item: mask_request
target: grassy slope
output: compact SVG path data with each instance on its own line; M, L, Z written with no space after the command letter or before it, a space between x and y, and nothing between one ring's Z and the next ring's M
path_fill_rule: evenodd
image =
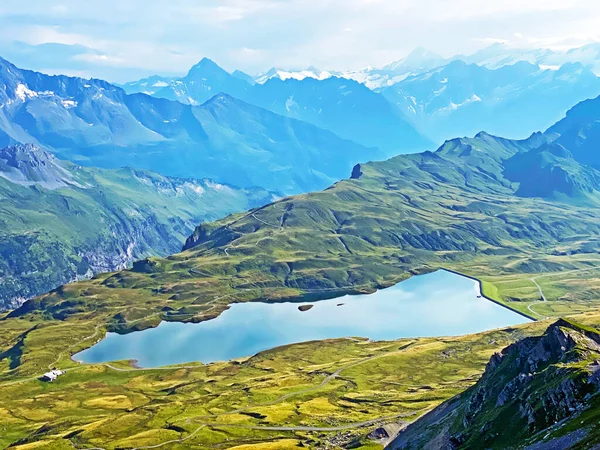
M600 416L597 407L599 401L596 371L600 348L598 344L600 337L598 330L572 321L561 320L549 328L542 336L524 340L503 350L502 357L495 357L488 365L484 374L473 388L462 393L412 425L391 445L389 449L427 449L446 448L451 436L454 440L452 448L479 449L508 449L519 448L539 442L542 448L587 448L598 441L600 430L596 419ZM570 446L577 441L581 441L577 447ZM563 442L559 439L568 439L570 443Z
M17 442L48 441L49 448L66 448L73 443L76 447L129 448L159 444L169 440L188 439L183 443L167 445L163 448L187 448L191 444L203 448L229 448L238 445L291 439L313 448L329 444L360 441L367 432L382 423L411 421L446 399L466 389L477 380L491 354L517 339L544 329L540 323L534 323L524 327L458 338L401 340L396 342L372 342L356 340L336 340L295 345L266 352L252 358L236 362L147 370L135 370L125 362L109 365L77 366L53 384L30 380L18 384L0 383L3 402L0 408L4 431L0 433L0 447ZM307 429L285 430L280 427L316 427L317 431ZM377 448L365 440L365 448ZM341 426L343 430L328 430Z
M259 190L251 191L233 189L223 186L218 189L209 183L166 178L149 172L124 169L116 171L82 168L65 163L79 186L50 190L35 186L21 186L0 177L0 277L2 281L0 304L13 298L37 295L75 278L93 272L112 270L125 265L133 258L173 253L181 248L182 243L199 220L213 220L231 212L246 209L259 199L268 199L270 194Z
M542 316L596 310L599 258L595 246L600 228L597 207L515 197L515 186L502 177L502 160L530 145L485 137L451 142L438 153L406 156L363 166L361 179L342 181L326 191L289 198L250 212L198 227L193 238L196 247L166 259L147 259L136 264L132 270L98 276L92 280L65 286L28 304L1 323L0 343L2 376L6 383L36 375L49 366L78 367L74 374L65 376L64 383L77 373L85 374L75 383L85 382L96 369L114 385L104 393L109 396L130 383L102 367L79 367L68 356L100 339L105 329L132 330L156 325L160 320L203 320L219 314L229 302L287 298L305 300L384 287L416 273L447 267L483 279L485 293L521 311ZM368 384L356 382L356 376L346 383L360 399L344 398L352 412L339 405L325 416L343 419L383 417L389 410L403 414L408 406L433 406L474 382L491 353L519 336L510 332L436 341L419 340L419 345L431 344L439 356L423 353L423 363L415 364L416 355L409 353L411 363L396 361L387 368L379 360L367 373ZM424 377L418 386L439 383L429 398L429 388L418 389L430 402L400 400L388 402L390 386L371 389L372 380L383 376L398 383L402 366L409 374L417 366ZM285 386L304 386L302 379L288 383L284 375L289 366L276 355L286 355L293 372L316 364L324 344L314 344L299 358L302 345L268 353L276 359L269 374ZM177 425L194 432L193 424L216 423L199 419L207 412L197 411L180 417L175 396L130 406L130 415L145 408L164 410L164 417L176 417ZM262 382L264 374L238 382L234 375L221 379L227 385L218 409L230 412L247 401L236 398L244 388ZM371 357L379 344L398 351L398 344L353 343L341 340L337 349L320 362L343 364L356 346L366 350L360 357ZM203 393L214 393L210 376L202 369L189 394L196 408L206 408ZM298 438L285 433L256 436L254 428L235 428L220 432L222 440ZM460 342L469 361L461 360L448 372L440 369L448 354L453 355L451 342ZM288 419L315 420L296 412L303 404L285 402L288 413L267 420L280 424ZM109 445L121 428L100 424L94 433L110 433L94 438L94 445ZM43 422L53 429L67 413L25 424L19 438ZM143 395L150 381L140 378L140 372L126 372L142 383L134 388ZM165 422L153 418L143 425L163 429ZM327 389L341 381L324 386L328 403L339 401ZM209 367L223 367L234 373L243 366L233 363ZM308 408L329 408L321 396ZM26 390L15 396L15 402L36 395ZM532 279L542 286L548 302L540 302L538 288ZM204 426L198 433L212 433L217 426ZM536 323L526 328L528 333L541 332ZM412 395L410 381L399 390ZM153 441L169 441L170 437L152 435ZM243 421L265 421L242 414ZM72 415L93 418L76 409ZM201 442L215 442L208 435ZM25 386L40 388L36 381ZM161 378L160 386L170 386ZM443 381L449 389L439 389ZM265 399L277 398L272 392Z
M484 280L485 293L529 315L543 317L594 309L597 294L599 258L594 246L600 230L597 208L513 196L514 185L501 178L501 160L528 144L483 137L452 142L436 154L411 155L362 166L363 176L358 180L346 180L322 192L287 198L262 208L199 227L194 236L197 246L186 252L168 258L140 261L132 270L98 276L93 280L67 286L29 303L15 314L36 320L69 317L70 323L94 323L110 329L137 329L155 325L160 319L200 321L217 315L232 301L290 298L306 300L384 287L416 273L447 267ZM31 374L33 361L43 358L32 346L24 345L21 372ZM549 302L542 302L533 278L542 287ZM36 329L29 333L25 341L47 332ZM47 327L62 326L51 320L44 321ZM56 341L57 349L65 346Z

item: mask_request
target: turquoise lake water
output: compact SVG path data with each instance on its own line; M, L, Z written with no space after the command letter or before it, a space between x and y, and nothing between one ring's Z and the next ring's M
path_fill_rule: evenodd
M353 295L315 302L309 311L299 312L300 303L250 303L234 304L216 319L196 324L163 322L156 328L124 335L109 333L106 338L90 348L74 356L75 360L87 363L96 363L120 360L136 360L140 367L149 368L198 361L205 363L228 360L251 356L261 351L288 344L322 339L349 337L362 337L374 340L393 340L401 338L451 336L468 334L525 323L528 319L480 296L479 284L473 280L447 271L440 271L413 277L394 286L369 295Z

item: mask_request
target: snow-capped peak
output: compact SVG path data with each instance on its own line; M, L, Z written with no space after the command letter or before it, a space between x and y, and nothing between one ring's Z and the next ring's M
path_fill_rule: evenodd
M302 80L308 78L320 80L328 79L334 75L328 71L321 71L312 66L307 69L298 71L290 71L274 68L263 74L258 75L255 79L256 83L263 84L274 77L284 81L288 79Z

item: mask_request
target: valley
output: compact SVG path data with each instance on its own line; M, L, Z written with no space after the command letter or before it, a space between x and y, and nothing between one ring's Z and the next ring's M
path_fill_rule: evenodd
M17 307L28 299L75 280L89 278L95 274L127 268L136 259L152 255L167 255L179 250L187 237L199 221L219 218L229 213L242 210L271 200L276 195L261 188L241 189L205 180L170 178L149 171L129 169L107 170L79 166L59 159L35 145L20 145L0 149L0 278L2 285L0 292L0 310Z
M386 443L366 436L383 425L403 426L476 383L491 355L523 337L540 335L551 322L547 318L575 315L577 321L597 326L597 304L600 270L597 245L600 228L593 168L581 165L570 152L555 158L537 158L556 136L539 133L519 142L480 133L475 138L449 140L435 152L399 156L388 161L357 165L349 178L319 192L291 197L196 228L181 253L165 258L148 258L135 262L130 270L98 275L90 280L67 285L26 303L0 319L1 389L13 403L2 413L11 421L12 443L40 442L40 448L101 448L184 447L193 443L219 447L282 448L286 446L379 448ZM142 369L131 367L128 361L81 366L70 357L98 342L106 332L126 333L157 327L161 321L198 323L220 316L231 303L291 300L304 304L348 294L372 293L415 275L430 273L442 267L481 280L483 295L541 321L473 335L451 338L418 338L378 343L359 338L322 341L281 347L232 362ZM536 198L520 187L532 174L509 170L512 160L530 155L538 176ZM45 369L58 366L68 373L50 386L34 379ZM57 405L54 413L42 413L46 408L16 411L25 398ZM564 169L564 184L544 183L546 173ZM73 383L90 386L71 402L65 397ZM580 116L576 126L593 134L594 122L584 126Z
M29 142L41 146L59 157L81 165L113 169L127 167L149 170L171 177L202 179L207 178L217 182L245 188L259 187L284 194L294 194L325 188L347 174L357 162L384 158L385 154L377 148L363 146L310 123L277 114L226 94L217 92L201 105L190 105L142 94L127 94L120 88L104 81L62 76L52 76L20 69L0 57L0 77L4 82L0 87L0 147Z
M396 2L303 5L258 2L186 5L180 2L86 6L68 2L7 16L13 6L0 7L0 52L16 64L0 57L0 448L23 450L140 450L144 449L345 450L595 449L600 441L600 152L600 44L563 49L582 37L547 40L547 48L529 48L542 39L510 27L555 15L538 4L516 17L501 4L448 9L442 4L428 15L406 1L400 14ZM425 42L442 39L455 56L418 47L409 54L402 48L426 30ZM362 63L360 52L379 65L342 70L338 64L347 59ZM375 14L388 16L380 30L366 30ZM568 22L573 4L556 9ZM304 64L307 52L324 70ZM505 32L527 49L502 39ZM286 65L268 69L276 56ZM286 31L273 34L272 21ZM325 19L334 5L336 20ZM393 34L406 34L388 46Z
M441 402L474 384L490 354L515 340L541 329L537 323L525 327L459 338L402 340L395 342L374 342L346 339L299 344L270 351L246 360L207 365L193 364L180 367L141 370L132 368L126 362L101 365L74 366L59 382L49 385L33 380L19 385L0 383L0 389L5 399L3 416L13 431L12 442L18 438L38 441L41 448L59 448L63 446L114 448L118 447L135 448L165 444L167 449L190 444L205 448L256 444L258 448L271 448L260 442L272 442L275 448L292 448L302 442L307 446L357 442L359 448L381 448L363 439L369 430L387 423L414 419ZM36 419L56 424L38 429L34 415L44 410L52 411ZM22 403L24 391L34 403Z

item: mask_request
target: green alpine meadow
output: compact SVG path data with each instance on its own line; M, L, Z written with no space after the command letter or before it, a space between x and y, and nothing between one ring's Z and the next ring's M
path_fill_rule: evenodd
M0 450L600 450L600 39L597 30L600 6L592 0L565 2L423 1L184 0L29 1L0 5Z
M595 353L598 349L596 296L600 285L598 171L581 162L568 149L571 131L596 127L592 116L588 123L560 124L568 131L561 135L536 133L526 140L511 140L485 134L448 141L436 151L399 156L386 161L357 165L348 178L323 191L287 198L195 228L180 252L167 258L151 257L134 262L131 269L101 275L55 289L4 315L2 322L2 374L3 414L11 431L5 445L75 446L79 448L137 448L141 446L260 448L330 447L379 448L391 441L392 448L406 448L402 436L391 440L407 424L423 416L406 430L423 425L444 401L467 412L469 428L496 421L484 416L486 409L504 414L486 400L471 407L481 383L493 383L489 389L503 389L507 405L518 409L529 391L573 379L572 391L561 391L563 407L555 418L536 419L540 405L531 405L533 424L504 436L497 448L506 448L548 433L559 440L563 434L550 427L592 406ZM257 301L292 301L310 303L347 294L374 292L417 274L444 268L481 280L482 294L535 320L529 324L464 337L403 339L393 342L372 342L361 337L291 345L239 360L204 365L199 363L145 370L128 361L81 365L70 356L94 344L108 332L131 333L157 326L162 321L198 323L219 317L233 303ZM574 348L556 343L539 365L528 369L508 362L516 350L504 350L499 364L509 372L500 380L487 362L493 354L514 343L525 355L535 347L537 336L553 336L557 329ZM448 422L444 438L450 445L465 446L475 433ZM67 373L52 384L37 380L38 374L57 366ZM533 381L504 388L510 377L519 380L524 370ZM593 328L555 321L566 314ZM582 439L595 431L592 425L581 434Z

